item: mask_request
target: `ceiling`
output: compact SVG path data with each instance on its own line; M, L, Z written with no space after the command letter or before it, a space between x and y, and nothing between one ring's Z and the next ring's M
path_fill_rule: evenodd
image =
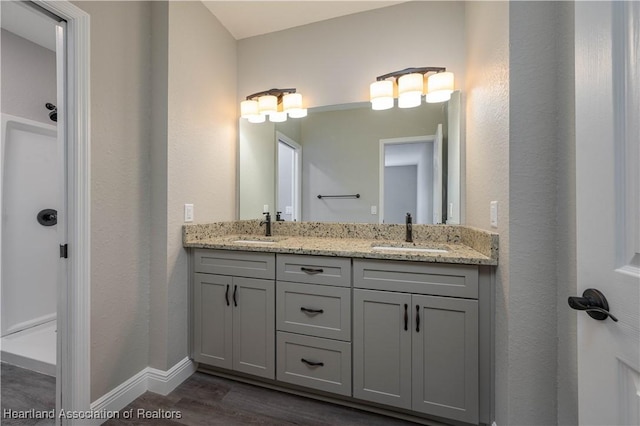
M203 4L211 11L233 36L237 40L278 31L338 17L389 6L405 2L406 1L369 1L365 0L351 1L308 0L296 1L272 1L268 0L258 1L208 1L202 0Z
M237 40L278 31L338 17L389 6L406 2L404 1L373 1L367 0L345 1L318 0L274 1L270 0L256 1L235 0L237 1L201 1L211 11L233 36ZM55 39L52 35L54 31L55 23L46 17L35 14L17 2L10 2L0 1L2 8L2 27L20 36L43 46L51 50L55 50Z

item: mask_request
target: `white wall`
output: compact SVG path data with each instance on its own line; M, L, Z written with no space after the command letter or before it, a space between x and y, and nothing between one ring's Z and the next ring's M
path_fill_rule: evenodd
M49 110L44 107L47 102L56 104L56 57L54 52L3 29L1 33L1 85L2 89L1 112L49 124L56 125L48 117Z
M443 66L456 74L456 88L464 90L465 74L465 10L463 2L427 2L417 1L338 18L238 41L238 97L275 87L296 87L304 96L308 107L368 101L369 85L377 76L409 67L432 66Z
M91 16L91 262L91 401L95 400L148 366L149 340L149 314L150 202L151 181L149 176L150 116L150 4L145 2L90 2L76 3ZM113 23L119 23L115 32Z

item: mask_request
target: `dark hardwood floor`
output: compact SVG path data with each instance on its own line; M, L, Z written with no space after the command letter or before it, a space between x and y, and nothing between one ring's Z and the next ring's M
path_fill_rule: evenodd
M280 426L293 425L347 425L390 426L415 425L413 423L350 408L331 404L213 376L197 372L167 396L147 392L121 411L121 419L111 419L105 424L111 426L149 424L158 425L188 425L192 426L207 425L233 426L238 425L276 425ZM181 418L147 420L136 418L139 409L151 413L160 409L166 412L179 411ZM133 409L133 419L123 419L122 413Z
M47 419L11 419L4 416L5 410L26 411L33 409L37 411L49 411L55 409L55 396L56 382L55 377L49 376L4 363L2 363L0 373L0 385L1 389L0 393L1 403L0 424L5 425L54 425L56 421Z
M105 425L111 426L134 425L146 425L175 426L182 425L197 426L276 425L281 426L294 425L317 426L326 425L355 426L398 426L415 424L405 421L263 388L197 372L166 397L148 391L120 412L120 418L107 421ZM3 414L5 409L24 411L34 409L38 411L48 411L55 408L55 378L7 364L1 363L1 407ZM54 425L54 420L0 418L1 425ZM180 414L171 418L156 418L168 415L172 411ZM125 419L125 412L132 413L131 418Z

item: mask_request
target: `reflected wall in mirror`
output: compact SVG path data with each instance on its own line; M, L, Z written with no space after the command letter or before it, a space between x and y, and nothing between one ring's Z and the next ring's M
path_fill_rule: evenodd
M418 108L372 111L369 103L328 106L310 109L307 117L279 123L252 124L240 118L239 145L239 219L260 219L265 208L273 214L279 211L281 219L327 222L380 223L403 223L406 212L411 211L415 223L459 223L460 199L460 93L455 91L449 103L423 104ZM414 147L402 153L394 147L386 160L385 146L411 144L421 140L426 144L421 148ZM317 195L351 195L355 197L321 198ZM438 127L442 135L438 141Z

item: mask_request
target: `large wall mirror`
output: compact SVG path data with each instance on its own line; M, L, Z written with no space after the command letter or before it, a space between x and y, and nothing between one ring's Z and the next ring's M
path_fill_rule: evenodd
M264 211L280 212L281 219L288 221L347 222L358 223L404 223L406 213L411 212L415 223L460 223L460 92L454 92L450 101L407 109L394 108L382 111L372 111L369 102L311 108L307 117L300 119L290 119L283 123L267 122L254 125L240 118L239 145L239 219L258 219Z

